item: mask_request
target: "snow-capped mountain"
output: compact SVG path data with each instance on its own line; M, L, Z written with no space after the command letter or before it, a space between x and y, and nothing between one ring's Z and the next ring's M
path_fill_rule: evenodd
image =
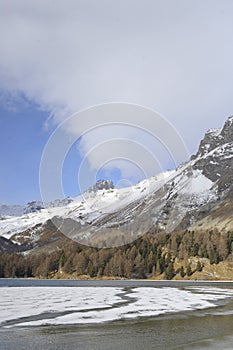
M186 163L181 165L175 170L163 173L142 181L136 185L127 188L115 189L111 180L98 181L95 185L80 196L51 203L45 207L39 203L32 202L28 211L24 211L23 215L16 217L7 217L0 221L0 235L17 243L28 242L36 247L38 242L48 223L52 223L54 231L63 233L68 237L83 244L101 247L107 247L121 245L133 241L139 236L147 232L162 228L169 233L175 230L187 228L207 228L220 227L226 230L233 227L232 191L233 187L233 117L229 117L222 129L212 129L207 132L201 142L197 153Z
M45 206L48 207L59 207L64 206L68 204L73 201L70 197L66 197L68 198L61 199L57 199L44 205L41 201L35 200L28 202L25 206L21 205L12 205L0 204L0 215L1 219L4 219L9 216L13 216L17 217L21 216L25 214L33 213L45 208Z
M101 179L99 180L91 187L86 191L89 192L94 192L96 193L97 191L105 189L105 190L109 190L114 188L114 185L112 180L103 180Z
M23 215L24 211L24 206L18 205L12 205L0 204L0 217L2 218L8 216L19 216Z

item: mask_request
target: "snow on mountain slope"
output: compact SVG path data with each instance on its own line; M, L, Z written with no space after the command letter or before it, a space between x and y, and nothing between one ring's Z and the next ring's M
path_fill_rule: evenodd
M136 239L139 235L146 232L157 223L163 227L166 225L167 230L171 230L177 226L187 212L187 208L194 208L214 198L216 190L212 190L213 183L208 179L199 170L192 171L191 167L193 160L174 171L165 172L151 178L143 181L131 187L118 189L104 189L93 192L88 191L72 200L68 205L61 207L49 207L34 213L29 213L20 217L13 217L0 221L0 234L8 239L15 235L25 231L39 224L45 224L47 220L52 219L56 226L69 237L81 243L91 245L100 246L100 242L105 236L110 235L112 244L117 245ZM113 242L112 234L118 237L118 243ZM110 244L105 242L109 247Z
M181 185L180 192L182 194L199 194L204 193L209 191L213 185L213 182L204 176L200 171L196 170L195 170L191 179L190 179L186 176L183 178L180 184Z
M19 234L38 225L42 226L50 219L61 232L80 243L102 247L120 245L130 242L157 225L165 229L169 233L176 229L189 212L193 218L199 216L192 214L210 202L212 207L226 196L233 185L232 171L233 167L233 118L229 118L222 129L216 130L209 130L201 142L197 154L190 159L187 163L183 164L173 171L165 172L127 188L114 189L111 180L100 182L80 196L51 203L45 208L33 213L17 217L6 218L0 221L0 235L10 239L14 234Z
M17 233L23 232L32 227L46 222L46 221L55 217L70 218L82 222L84 218L88 221L96 219L104 213L110 213L120 209L136 200L139 200L146 196L151 192L161 187L164 183L167 180L174 174L174 170L169 172L166 172L147 180L144 180L136 185L131 187L118 189L103 189L96 192L87 192L72 199L70 203L61 207L55 207L53 206L42 209L39 211L22 215L18 217L8 217L0 221L0 235L8 239Z
M142 181L139 183L131 187L122 188L118 189L100 190L96 193L91 194L87 193L83 193L82 210L82 214L88 214L89 218L93 219L104 213L112 213L117 211L136 201L141 200L160 188L173 177L175 171L167 171L158 175ZM70 217L76 218L76 212L77 207L75 205L73 215L69 211Z
M19 217L11 217L4 220L0 221L0 235L9 239L16 234L19 234L37 225L44 225L51 218L56 226L69 237L81 243L91 245L100 246L104 236L111 235L111 241L106 246L115 245L120 245L124 242L128 242L135 239L141 234L147 231L157 223L171 231L177 226L187 212L187 208L194 208L207 202L215 197L215 190L212 189L214 183L204 176L200 170L192 170L193 160L174 171L166 172L146 180L142 181L136 185L131 187L118 189L103 189L96 192L87 192L75 198L68 204L62 207L49 207L33 213L29 213ZM118 236L118 244L113 240L112 235Z

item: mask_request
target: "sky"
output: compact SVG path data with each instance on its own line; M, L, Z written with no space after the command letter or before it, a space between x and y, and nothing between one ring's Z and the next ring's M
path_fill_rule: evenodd
M42 170L50 174L49 186L61 181L63 196L73 196L99 178L112 178L116 184L124 179L131 184L154 174L177 166L178 162L187 160L188 156L196 152L200 140L208 128L221 127L228 116L233 114L233 2L229 0L81 0L34 0L1 0L0 5L0 164L0 203L23 204L31 200L41 198L41 160L48 159ZM173 130L171 138L185 145L178 157L178 146L175 152L165 134L160 138L159 125L164 125L165 130ZM73 143L57 142L52 153L47 145L57 132L63 138ZM145 122L149 111L155 111L152 124ZM59 169L54 173L55 161L62 153ZM129 112L129 104L137 107ZM109 119L102 119L102 114L109 115ZM57 191L51 191L51 200ZM150 134L155 125L158 130ZM145 111L139 116L140 107ZM121 108L116 107L115 102L120 103ZM61 150L61 144L69 148ZM49 149L50 158L46 156ZM59 171L60 177L55 179Z

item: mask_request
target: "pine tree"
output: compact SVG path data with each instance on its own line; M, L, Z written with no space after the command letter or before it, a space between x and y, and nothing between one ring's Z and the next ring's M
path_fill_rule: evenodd
M187 266L186 272L187 276L191 276L192 275L192 271L191 266L189 263Z
M181 266L180 271L181 272L179 272L181 277L183 278L185 275L184 268L185 267Z
M173 262L169 262L169 263L166 269L165 270L165 275L166 279L171 280L174 276L174 267Z
M200 272L201 272L203 268L199 260L197 263L197 265L196 270Z

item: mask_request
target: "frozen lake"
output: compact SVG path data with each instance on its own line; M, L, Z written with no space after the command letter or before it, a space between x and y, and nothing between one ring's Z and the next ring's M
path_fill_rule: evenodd
M165 348L200 348L218 349L220 346L225 349L232 349L233 323L233 282L186 282L164 281L68 281L34 280L2 280L0 282L0 334L1 340L0 349L28 349L40 347L44 349L147 349Z

